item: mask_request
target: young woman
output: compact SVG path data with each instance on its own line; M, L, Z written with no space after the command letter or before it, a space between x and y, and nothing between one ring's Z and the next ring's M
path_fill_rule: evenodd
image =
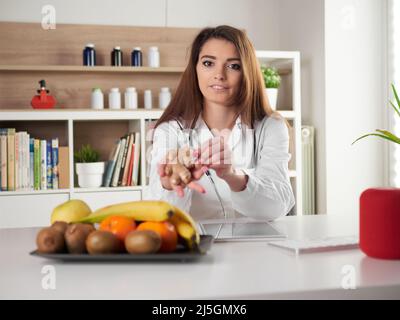
M149 192L147 198L165 200L190 213L197 220L223 217L224 212L230 217L242 215L258 219L271 220L287 214L294 205L294 197L288 174L289 149L289 136L287 122L270 108L265 92L260 68L251 42L243 32L230 26L219 26L215 28L206 28L199 33L192 44L189 63L181 79L173 99L157 123L153 135L153 147L151 153Z

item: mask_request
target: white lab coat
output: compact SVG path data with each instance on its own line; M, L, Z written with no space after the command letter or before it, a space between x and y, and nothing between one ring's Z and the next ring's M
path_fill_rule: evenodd
M265 220L273 220L288 213L293 206L295 202L288 172L288 162L291 156L288 152L289 146L289 138L288 129L283 119L278 119L271 117L266 117L261 121L255 123L255 133L244 124L242 124L239 116L229 137L228 145L232 154L232 164L235 169L240 169L248 175L248 182L246 187L243 191L237 192L231 191L227 183L216 175L215 170L209 169L222 199L228 218L244 216ZM195 220L200 220L216 218L223 218L221 206L210 180L204 174L198 182L207 190L204 195L185 187L185 194L183 198L178 197L176 193L163 188L157 170L157 165L165 156L168 150L179 148L188 145L188 137L176 121L160 124L154 132L152 149L150 155L149 185L144 194L144 199L157 199L166 201L190 213ZM197 137L195 145L200 145L214 136L210 131L200 115L195 127Z

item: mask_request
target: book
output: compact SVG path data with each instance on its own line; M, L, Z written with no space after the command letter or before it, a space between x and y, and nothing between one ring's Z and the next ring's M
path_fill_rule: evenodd
M14 149L15 171L15 189L13 190L19 190L20 188L20 132L16 132L15 134Z
M52 139L52 179L53 189L58 189L59 187L59 173L58 169L59 159L59 143L58 138L54 138L56 139Z
M34 189L34 138L30 138L29 141L29 164L30 162L29 171L29 189Z
M115 167L111 185L112 187L116 187L118 186L118 182L119 174L121 169L121 165L124 151L125 150L126 138L122 138L121 142L121 146L119 152L118 159Z
M0 154L1 178L1 186L0 184L1 191L6 191L7 189L7 134L8 130L6 129L0 129Z
M52 182L52 143L49 139L49 141L46 141L46 169L47 175L46 173L47 179L47 189L53 189Z
M23 144L23 161L22 182L22 186L24 190L28 190L29 188L29 182L30 162L30 147L29 143L30 139L30 135L26 132L23 132L23 140L22 138Z
M10 128L8 129L7 142L7 164L8 162L7 171L7 190L10 191L15 191L15 128Z
M134 155L134 147L135 147L134 143L132 143L131 148L131 153L129 166L128 173L127 186L132 186L132 173L133 169Z
M118 186L121 186L122 184L123 177L125 170L129 145L130 144L133 137L132 138L132 134L128 134L126 137L127 141L126 142L122 160L121 164L121 168L118 180Z
M135 133L131 133L130 136L128 148L124 170L122 181L122 186L127 186L128 184L128 174L131 161L132 150L132 146L134 142Z
M59 180L58 185L59 183L59 189L68 189L69 187L69 173L70 175L69 166L69 147L67 147L59 146L58 151L58 168Z
M134 156L134 160L132 174L132 185L139 185L139 171L140 153L141 147L140 134L141 133L137 132L135 134L135 144L134 151L135 149Z
M40 185L41 185L40 181L41 173L40 158L41 160L40 145L40 140L38 139L34 139L34 190L40 190Z
M41 155L40 162L41 175L40 178L40 189L42 190L46 190L47 188L47 159L46 161L47 155L47 144L46 140L40 140L40 157Z
M118 157L120 148L121 146L121 140L118 140L118 141L115 145L111 155L110 154L109 160L107 164L106 174L104 175L104 179L103 186L106 187L110 187L111 181L115 167Z

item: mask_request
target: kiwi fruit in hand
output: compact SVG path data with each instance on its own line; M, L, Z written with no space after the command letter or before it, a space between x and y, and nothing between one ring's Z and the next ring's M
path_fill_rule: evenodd
M64 234L66 246L69 253L76 254L82 254L87 252L86 245L86 240L88 236L91 232L95 231L95 228L90 224L77 223L77 224L69 224Z
M125 247L128 252L132 254L144 254L155 253L160 249L161 245L161 239L160 235L156 232L151 230L135 230L137 231L132 231L126 236L125 241Z
M37 236L36 240L37 248L38 252L47 254L63 252L65 247L64 234L55 228L47 227L40 230Z
M112 232L106 231L97 230L90 233L86 240L86 247L89 254L108 254L117 253L121 251L121 242Z

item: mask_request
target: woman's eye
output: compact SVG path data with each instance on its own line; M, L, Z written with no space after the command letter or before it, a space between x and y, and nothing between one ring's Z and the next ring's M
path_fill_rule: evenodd
M228 66L230 68L234 70L240 70L241 68L242 67L238 64L232 64Z
M207 67L212 66L212 62L208 60L205 60L201 63L203 63L203 65Z

